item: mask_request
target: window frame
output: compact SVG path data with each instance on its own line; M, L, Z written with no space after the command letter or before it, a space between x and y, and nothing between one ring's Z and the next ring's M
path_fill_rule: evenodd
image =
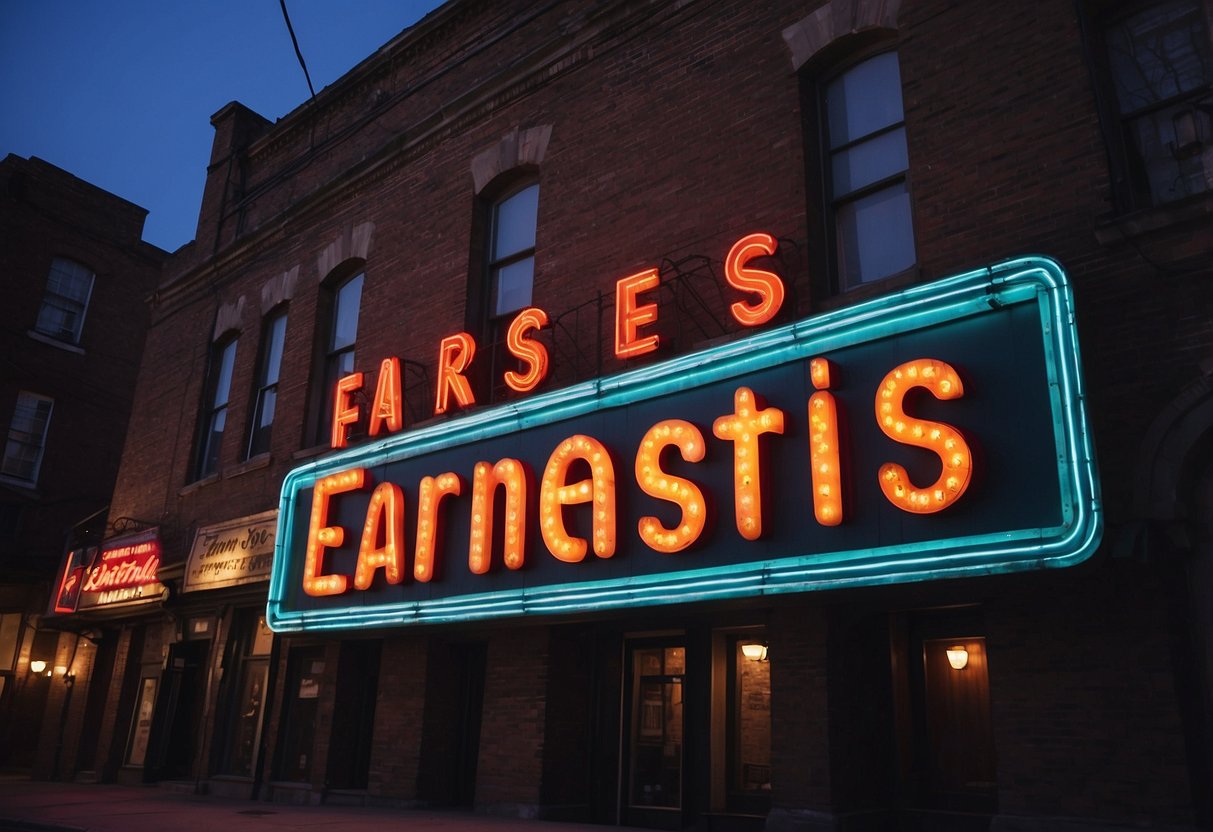
M68 257L56 256L52 260L47 276L42 298L34 324L33 331L40 335L58 342L75 346L80 343L84 325L96 281L96 273L84 263ZM83 300L78 301L58 292L53 292L51 286L51 276L57 272L75 278L82 272L88 275ZM79 311L72 311L76 318L74 329L70 333L60 329L52 331L43 325L43 316L47 309L55 309L64 313L66 304L79 304ZM71 265L71 270L58 268L60 263Z
M486 318L492 325L533 304L535 261L537 249L539 198L540 184L537 177L529 176L516 182L496 195L488 204L488 231L485 250L486 298ZM535 210L530 220L532 241L530 246L521 248L499 256L495 254L500 227L499 219L502 206L531 189L535 190ZM529 299L526 303L499 312L499 275L508 267L524 261L529 258L532 262L531 267Z
M1112 201L1117 214L1125 214L1166 208L1193 199L1207 198L1213 191L1213 186L1170 199L1157 200L1153 192L1144 151L1140 150L1131 125L1143 119L1186 104L1209 106L1207 133L1213 131L1213 69L1203 85L1147 104L1122 111L1112 59L1109 34L1113 28L1154 7L1160 7L1171 0L1145 0L1124 4L1112 4L1089 0L1084 7L1084 33L1096 96L1096 102L1108 157ZM1213 13L1202 0L1177 0L1191 3L1193 12L1203 21L1206 44L1206 55L1213 63ZM1205 147L1213 146L1213 135L1205 135Z
M286 330L289 319L289 310L287 304L281 304L269 312L263 319L256 375L250 400L249 417L244 456L248 460L271 451L273 419L276 415L277 392L281 375L281 366L286 344ZM268 424L260 425L266 399L273 394L273 413ZM276 350L277 356L276 366L271 367ZM274 375L270 379L271 368Z
M0 479L30 487L36 487L41 474L41 467L45 459L50 425L54 412L55 398L25 390L20 390L17 395L10 419L4 449L0 457ZM30 400L49 403L37 442L30 441L35 434L27 429L17 429L17 415L23 400ZM20 462L16 456L10 457L10 449L15 446L36 448L36 453L29 478L9 471L10 458ZM25 434L29 438L23 439L15 437L15 433ZM35 405L35 415L38 407Z
M315 347L317 388L312 398L316 409L312 422L311 446L329 445L331 439L332 413L336 381L345 375L354 371L363 294L365 290L367 270L364 261L358 260L348 267L336 270L322 283L321 298L318 308ZM335 346L340 312L342 291L356 280L360 280L353 337L347 345ZM345 355L350 355L350 370L342 372L341 365Z
M826 296L856 298L875 291L883 291L899 282L898 278L916 274L919 265L910 159L898 44L885 41L852 52L844 59L821 67L811 86L816 123L815 129L817 181L824 231L823 250L826 263ZM839 232L838 215L840 208L893 187L903 182L909 203L909 235L913 250L913 262L904 268L867 280L859 280L850 285L842 273L839 251ZM832 84L869 61L891 53L897 57L901 119L857 138L846 141L835 147L831 147L827 92ZM906 167L898 173L887 175L836 197L833 164L835 156L898 130L906 131Z
M227 428L227 417L232 398L231 394L236 365L239 337L239 332L228 332L211 343L208 370L198 427L193 481L202 480L219 473L223 436ZM226 371L227 381L222 403L219 400L219 388L225 374L224 367L230 349L230 368ZM223 416L223 427L216 433L214 426L217 416Z

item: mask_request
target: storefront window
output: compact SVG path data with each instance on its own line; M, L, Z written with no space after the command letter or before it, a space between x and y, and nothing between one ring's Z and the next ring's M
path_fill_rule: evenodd
M680 809L682 796L683 704L683 675L685 671L685 648L680 644L632 650L633 687L630 804L635 807L666 809Z
M770 666L765 643L752 638L740 637L734 641L732 665L735 669L732 692L730 743L730 802L760 800L768 799L771 787L771 757ZM746 809L754 808L747 804L735 808Z

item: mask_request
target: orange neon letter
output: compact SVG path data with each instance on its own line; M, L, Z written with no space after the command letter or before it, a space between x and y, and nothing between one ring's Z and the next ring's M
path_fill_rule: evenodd
M637 294L656 288L660 281L657 268L644 271L621 279L617 283L616 298L615 355L621 359L633 357L657 350L660 335L653 334L637 340L637 331L640 326L657 321L657 304L637 305Z
M474 467L471 528L469 547L469 568L473 573L482 574L489 571L492 551L492 535L494 515L494 495L499 485L504 485L506 492L504 562L509 569L516 570L523 566L526 523L526 479L524 466L519 460L506 458L491 466L486 462L477 463Z
M830 385L830 364L825 358L813 358L810 363L810 371L812 382L817 391L809 398L808 407L810 442L811 476L814 512L819 524L827 526L839 525L843 519L841 476L839 457L839 432L835 397L827 391Z
M366 591L372 584L375 571L380 568L384 568L386 581L390 584L400 584L404 578L404 513L405 507L403 491L397 484L384 482L377 485L372 494L360 543L354 582L355 588ZM381 525L384 529L382 548L376 545Z
M462 374L470 364L475 354L476 345L473 337L464 331L444 338L441 342L435 408L435 415L446 413L449 403L449 394L453 392L457 403L462 407L467 407L476 402L469 384Z
M350 397L351 393L362 388L363 376L362 372L356 372L339 379L335 389L331 441L331 447L335 449L347 447L346 426L357 422L360 415L360 409L358 405L351 402Z
M397 432L403 428L403 415L401 393L401 375L399 358L391 357L382 361L377 383L374 403L369 418L368 435L377 436L381 428L385 423L389 432Z
M323 560L324 548L338 548L344 543L344 528L326 525L331 494L360 490L366 482L366 469L354 468L341 473L327 476L316 481L313 488L312 512L310 518L303 579L303 588L306 594L313 596L337 595L345 592L348 586L349 576L337 574L323 574Z
M592 529L595 554L602 559L612 557L616 548L615 480L613 464L606 448L596 439L582 435L574 435L560 443L550 457L543 474L540 494L542 538L552 555L564 562L579 562L584 559L588 546L586 539L569 536L564 523L561 506L593 502ZM591 473L590 479L571 484L565 484L571 463L579 459L588 463Z
M507 347L510 353L528 365L527 373L521 374L509 369L504 374L504 380L511 389L524 394L534 389L546 378L548 371L548 354L546 348L542 343L525 337L529 331L543 329L548 323L548 318L542 309L533 307L522 310L512 321L507 333Z
M921 489L915 487L902 466L888 462L879 468L879 484L887 499L903 511L922 514L942 511L961 497L968 487L972 472L972 453L958 429L944 423L917 419L907 415L903 408L904 397L914 387L924 387L941 401L963 397L963 387L957 372L947 363L932 359L920 359L901 364L888 373L881 383L875 401L877 422L881 430L896 442L927 449L941 459L942 472L933 484Z
M457 495L461 494L462 482L458 475L449 472L435 477L424 476L419 485L418 526L414 557L414 577L420 582L429 582L435 574L435 556L441 540L441 528L439 514L442 500L447 494Z
M734 288L759 295L759 300L752 305L739 301L732 304L731 309L734 318L744 326L756 326L768 322L779 312L785 297L785 289L782 281L778 275L764 270L747 267L748 261L756 257L773 255L777 248L777 241L771 235L760 232L745 236L736 242L727 255L724 266L726 281Z
M761 434L769 432L782 434L784 429L784 413L778 408L763 408L755 395L749 388L739 387L735 392L734 413L715 419L713 430L715 437L734 442L734 488L736 525L743 538L750 540L757 540L762 533L760 457L758 439Z
M666 529L657 517L647 515L639 520L638 529L642 541L651 548L661 553L673 553L691 546L702 534L706 520L706 506L702 491L691 481L665 473L660 466L660 455L667 446L676 446L685 462L700 462L705 456L705 443L702 434L693 424L682 420L667 420L654 425L642 439L635 461L635 473L638 484L647 495L678 504L681 510L681 518L673 529Z

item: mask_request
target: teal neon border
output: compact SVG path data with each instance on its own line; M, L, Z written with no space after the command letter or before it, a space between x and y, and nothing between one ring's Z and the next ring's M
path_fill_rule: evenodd
M599 379L399 434L303 465L288 474L282 486L277 540L268 597L267 622L276 632L313 631L474 620L618 608L981 575L1070 566L1088 558L1100 544L1103 521L1095 463L1087 419L1071 290L1061 265L1048 257L1029 256L933 282L647 367ZM1061 525L858 550L821 553L712 568L608 580L569 583L369 606L361 605L305 611L285 610L287 561L292 552L302 558L305 542L293 539L295 495L325 474L357 466L374 466L670 394L888 336L915 331L1008 306L1035 302L1041 315L1062 504Z

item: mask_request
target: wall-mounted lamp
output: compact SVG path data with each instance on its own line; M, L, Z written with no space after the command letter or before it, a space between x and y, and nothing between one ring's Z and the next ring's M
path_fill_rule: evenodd
M41 674L46 670L47 662L42 660L30 660L29 667L30 671L35 674Z
M767 645L755 642L753 643L746 643L741 645L741 650L744 658L750 661L760 662L767 660Z
M949 663L954 670L962 670L967 666L969 657L967 649L961 645L951 647L947 648L946 653Z

